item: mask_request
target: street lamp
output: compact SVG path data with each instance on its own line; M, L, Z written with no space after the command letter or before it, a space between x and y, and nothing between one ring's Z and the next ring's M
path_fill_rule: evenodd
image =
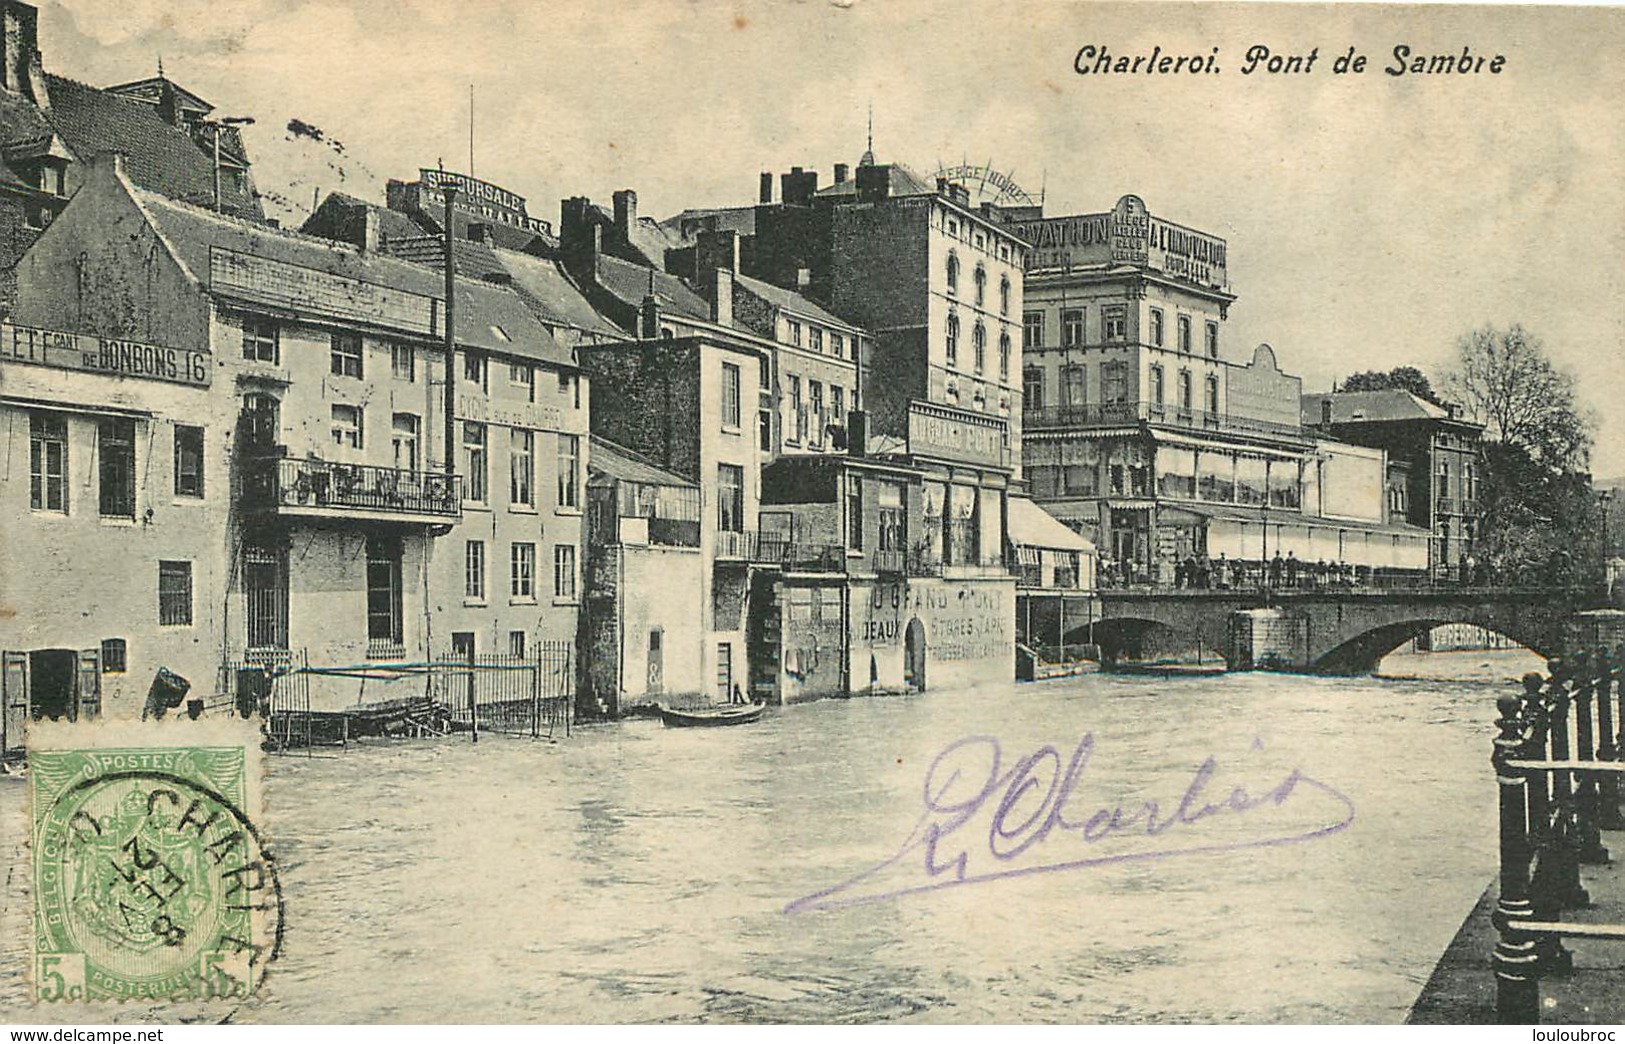
M247 116L230 116L217 119L200 121L212 129L213 161L213 190L214 208L217 213L222 211L221 162L220 137L222 128L255 124L255 118Z

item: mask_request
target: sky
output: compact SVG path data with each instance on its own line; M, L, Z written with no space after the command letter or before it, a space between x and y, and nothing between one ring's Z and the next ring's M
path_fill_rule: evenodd
M297 223L316 193L338 188L382 201L382 183L433 165L468 171L472 84L475 174L529 198L531 214L557 221L559 199L636 188L642 214L662 219L687 207L753 203L759 171L856 164L872 104L876 156L930 173L941 163L990 163L1045 200L1048 215L1105 211L1124 193L1141 196L1153 214L1227 238L1234 304L1225 335L1229 356L1245 361L1258 342L1274 345L1282 365L1315 391L1354 371L1414 364L1436 379L1452 366L1457 338L1474 327L1520 323L1540 337L1601 419L1593 470L1600 476L1625 475L1625 421L1612 406L1625 392L1625 69L1625 9L1010 2L629 0L615 5L471 0L41 0L40 42L47 70L103 86L165 72L230 115L246 115L256 180L274 212ZM1218 74L1078 76L1073 59L1085 44L1122 54L1218 54ZM1397 44L1419 52L1505 56L1502 73L1387 76ZM1281 55L1320 53L1310 73L1241 74L1247 50L1260 44ZM1369 58L1365 73L1334 74L1331 62L1350 47ZM323 130L322 143L286 133L293 117Z

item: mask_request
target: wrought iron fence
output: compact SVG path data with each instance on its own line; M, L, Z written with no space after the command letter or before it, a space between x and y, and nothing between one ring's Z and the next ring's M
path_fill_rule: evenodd
M311 508L388 512L456 518L461 516L462 484L460 476L327 461L267 457L247 460L244 473L244 501L250 509Z
M566 641L543 641L528 655L483 655L472 657L445 656L430 664L430 694L443 707L454 728L468 730L476 740L481 730L520 735L553 737L560 729L568 736L572 725L571 710L575 693L575 653L573 643Z
M1580 922L1564 919L1566 911L1591 905L1579 873L1582 865L1609 862L1600 831L1625 828L1619 804L1625 768L1625 688L1621 686L1621 648L1610 654L1601 649L1552 663L1549 677L1534 672L1523 677L1523 694L1501 696L1493 757L1499 794L1500 895L1493 919L1499 938L1491 957L1497 992L1497 1018L1503 1024L1531 1024L1540 1022L1540 978L1566 974L1574 963L1562 940L1571 937L1625 942L1625 923Z

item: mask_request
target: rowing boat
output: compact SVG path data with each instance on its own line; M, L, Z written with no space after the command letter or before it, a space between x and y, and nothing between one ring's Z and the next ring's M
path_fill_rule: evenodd
M670 727L704 727L746 724L759 719L766 705L759 703L725 705L702 709L682 710L660 707L659 714L665 724Z

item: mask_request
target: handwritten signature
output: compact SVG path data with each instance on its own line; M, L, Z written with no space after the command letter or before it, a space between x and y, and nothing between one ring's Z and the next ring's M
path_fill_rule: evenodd
M789 903L783 912L793 914L878 902L908 895L1023 876L1186 855L1295 844L1341 832L1354 822L1355 806L1345 794L1295 768L1260 795L1234 785L1224 797L1210 800L1206 793L1221 769L1216 758L1208 755L1197 768L1176 807L1168 812L1155 800L1082 809L1077 787L1096 751L1093 733L1085 733L1065 761L1055 746L1046 744L1006 765L999 741L991 735L968 736L947 746L933 760L924 780L922 812L909 836L894 855L847 880ZM1053 837L1068 836L1087 845L1125 838L1177 839L1210 819L1239 817L1289 805L1294 799L1317 791L1332 798L1336 821L1260 830L1257 835L1191 844L1154 843L1148 846L1078 855L1076 849L1041 857L1038 850ZM985 812L986 834L982 838L970 824Z

